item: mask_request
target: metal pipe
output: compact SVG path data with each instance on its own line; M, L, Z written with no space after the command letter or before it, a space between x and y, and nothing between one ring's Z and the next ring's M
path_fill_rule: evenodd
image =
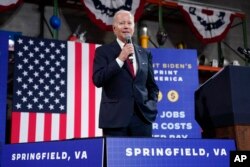
M56 0L54 0L54 11L53 12L55 16L58 16L58 1ZM58 39L59 34L58 29L53 29L53 35L54 39Z
M241 11L240 9L232 8L227 7L218 5L209 4L200 2L196 2L188 0L178 0L178 2L189 4L198 5L205 7L210 7L220 9L233 11L237 12L241 12Z

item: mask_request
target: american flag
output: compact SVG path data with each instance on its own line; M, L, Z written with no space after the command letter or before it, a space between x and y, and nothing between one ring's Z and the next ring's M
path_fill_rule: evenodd
M18 143L44 141L60 140L76 138L92 137L101 136L101 131L98 127L98 117L101 89L96 88L92 82L92 67L95 49L99 45L76 42L34 38L21 36L15 40L15 66L13 100L13 109L11 121L11 143Z

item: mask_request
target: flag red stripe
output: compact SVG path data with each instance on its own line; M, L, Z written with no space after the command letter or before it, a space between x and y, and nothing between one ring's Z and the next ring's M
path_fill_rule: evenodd
M95 135L95 104L95 87L93 83L91 78L92 74L93 60L94 59L95 45L93 44L89 44L89 119L89 132L88 136L90 137L94 137Z
M60 118L59 122L60 120L59 131L59 139L62 140L66 139L66 129L67 123L66 119L67 121L66 116L67 118L66 114L60 114Z
M82 47L81 43L77 42L75 44L75 116L74 135L76 138L80 138L81 136L81 103L82 95L81 97L82 87L82 53Z
M11 137L11 143L19 143L20 133L20 117L21 113L19 112L17 112L13 111L12 114L11 129L12 132L10 133L12 134Z
M44 118L45 116L44 123L44 141L49 141L51 140L51 136L52 122L52 114L50 113L45 113Z
M36 118L37 114L32 112L30 113L29 114L28 130L28 142L33 142L37 141L35 139L36 134L35 136L36 132Z

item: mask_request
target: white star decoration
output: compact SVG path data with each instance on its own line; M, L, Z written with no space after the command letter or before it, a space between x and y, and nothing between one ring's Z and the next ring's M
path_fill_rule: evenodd
M67 50L66 49L66 43L58 41L52 42L49 40L44 40L32 38L25 37L21 37L17 40L16 47L16 69L17 73L14 85L14 93L16 97L14 100L14 106L16 110L27 111L31 111L37 110L41 112L46 112L50 111L58 112L65 111L66 105L66 68L65 68L67 64L66 59Z

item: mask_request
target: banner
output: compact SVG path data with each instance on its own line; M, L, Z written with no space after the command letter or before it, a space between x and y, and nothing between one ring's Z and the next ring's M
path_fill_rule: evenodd
M7 110L7 87L8 69L8 47L9 33L4 31L0 31L0 143L5 143L6 137L5 138L6 132L6 122L7 116L6 118Z
M198 39L204 43L209 43L218 42L224 39L231 26L232 23L235 16L235 13L230 11L212 8L205 7L196 5L192 5L180 3L178 3L178 5L181 11L192 30Z
M144 167L150 167L154 166L159 167L164 167L168 166L173 167L229 167L230 157L230 151L235 150L235 144L233 140L222 140L200 139L170 139L148 138L107 138L106 142L107 154L107 167L117 167L117 163L121 167L133 167L137 166Z
M155 79L158 85L160 90L158 108L158 115L156 121L153 125L153 137L174 138L201 138L201 131L199 126L195 120L194 109L194 93L198 86L198 76L197 59L197 55L196 50L161 49L150 49L153 56L153 64Z
M93 22L102 29L112 31L112 27L113 17L116 12L120 10L126 10L131 12L134 16L135 21L139 20L144 8L145 0L122 0L116 1L98 0L82 0L83 3L88 16L91 20Z
M3 159L1 163L1 167L33 167L37 166L50 167L77 167L81 166L92 167L103 167L104 151L104 138L96 138L94 139L69 140L68 141L50 142L25 143L21 144L12 144L4 145L2 155Z
M0 3L0 12L4 12L8 10L10 10L17 7L17 6L21 5L21 4L23 0L1 0Z

